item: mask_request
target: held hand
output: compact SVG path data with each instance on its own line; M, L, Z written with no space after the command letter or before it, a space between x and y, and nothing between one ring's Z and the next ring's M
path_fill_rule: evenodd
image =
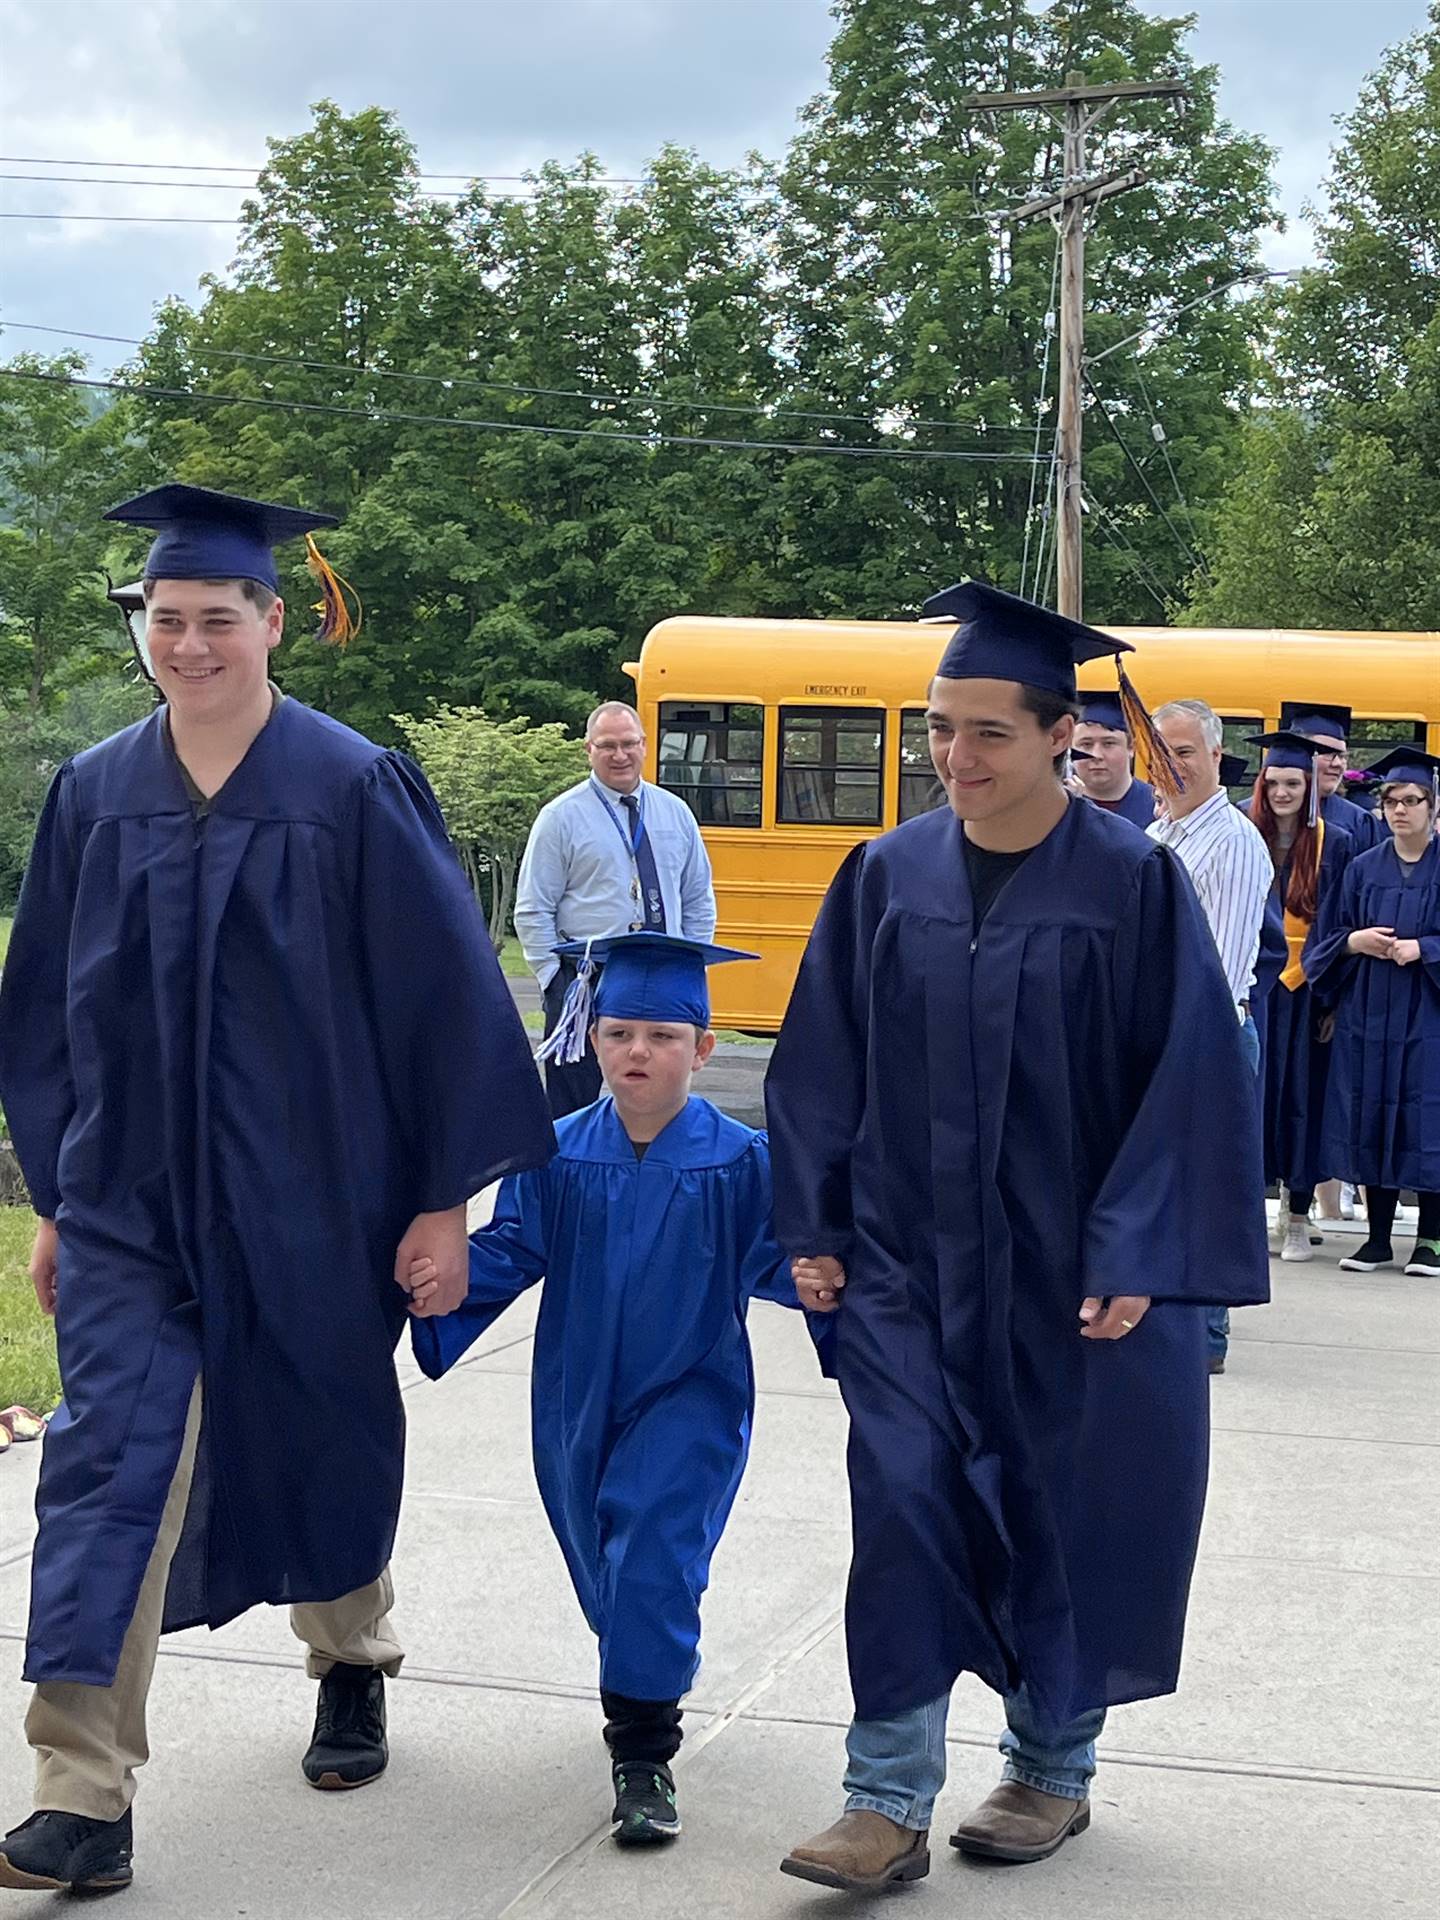
M1093 1340L1120 1340L1137 1327L1150 1307L1150 1298L1141 1296L1116 1296L1105 1300L1098 1297L1087 1297L1080 1310L1081 1337Z
M840 1294L846 1283L845 1272L840 1262L832 1256L812 1256L792 1260L791 1272L802 1306L808 1310L823 1313L833 1313L840 1305Z
M416 1317L435 1317L453 1312L464 1300L468 1287L468 1244L466 1234L466 1210L463 1205L443 1212L417 1215L400 1243L395 1257L394 1280L411 1296L409 1312Z
M47 1317L53 1317L56 1308L57 1286L58 1232L53 1220L41 1218L38 1222L29 1263L29 1273L40 1309Z
M1418 963L1420 957L1420 944L1418 939L1398 939L1393 942L1390 957L1395 964L1402 966Z
M1394 945L1394 928L1372 927L1350 933L1347 944L1350 953L1383 959L1391 958Z

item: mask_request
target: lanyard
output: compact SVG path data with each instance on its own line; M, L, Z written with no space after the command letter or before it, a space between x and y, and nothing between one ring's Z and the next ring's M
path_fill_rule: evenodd
M642 802L637 811L638 832L633 841L620 812L599 792L598 787L591 787L593 793L620 837L632 864L638 867L637 855L639 847L646 835Z

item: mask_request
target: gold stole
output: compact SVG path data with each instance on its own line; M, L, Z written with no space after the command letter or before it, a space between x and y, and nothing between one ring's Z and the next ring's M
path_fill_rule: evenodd
M1284 909L1284 929L1289 956L1288 964L1280 976L1280 983L1292 993L1307 981L1302 962L1303 949L1309 934L1311 924L1292 912L1287 904ZM1316 822L1317 886L1320 863L1323 858L1325 825L1322 818Z

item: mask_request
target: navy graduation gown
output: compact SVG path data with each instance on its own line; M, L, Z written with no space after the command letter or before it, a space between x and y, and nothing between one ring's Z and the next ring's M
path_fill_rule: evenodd
M1215 946L1187 874L1167 850L1096 808L1075 802L1002 890L977 933L957 820L948 810L922 817L853 851L831 886L807 950L766 1083L779 1239L786 1251L842 1256L849 1280L836 1322L838 1375L849 1412L854 1549L847 1617L850 1674L859 1717L888 1717L943 1695L966 1669L1004 1693L1024 1683L1040 1712L1059 1724L1082 1711L1174 1689L1207 1474L1208 1402L1203 1304L1254 1305L1268 1296L1254 1083ZM1083 1298L1135 1292L1156 1301L1133 1335L1113 1344L1082 1340L1077 1316Z
M451 1208L500 1174L544 1159L554 1140L527 1042L430 790L413 765L290 699L273 714L201 823L193 816L163 710L64 765L53 782L25 880L0 996L0 1091L36 1210L58 1220L57 1338L64 1398L47 1432L38 1494L27 1679L110 1683L177 1462L191 1389L204 1376L203 1423L189 1513L168 1588L165 1627L223 1623L255 1603L331 1600L376 1578L390 1556L401 1491L404 1425L392 1354L407 1314L392 1271L396 1245L416 1213Z
M1097 801L1093 802L1100 810L1125 819L1142 829L1147 829L1155 820L1155 790L1149 783L1137 777L1132 779L1131 784L1122 800L1112 805Z
M472 1237L470 1297L454 1315L412 1323L413 1348L424 1371L438 1378L530 1284L545 1282L535 1336L532 1381L533 1448L539 1490L587 1620L599 1641L601 1686L636 1699L676 1700L691 1686L698 1664L701 1596L747 1460L755 1387L744 1315L751 1296L799 1307L787 1264L772 1236L769 1155L765 1138L695 1096L638 1159L609 1096L558 1123L558 1153L547 1167L504 1182L491 1224Z
M1270 995L1264 1063L1264 1166L1266 1179L1299 1190L1311 1188L1338 1171L1327 1163L1324 1141L1327 1091L1334 1047L1319 1037L1328 1007L1314 990L1311 978L1317 935L1328 902L1337 894L1354 853L1354 844L1344 830L1327 825L1321 855L1316 916L1301 955L1307 978L1292 990L1281 978ZM1282 913L1289 863L1277 874L1270 893L1276 910Z
M1321 815L1328 829L1340 830L1348 836L1356 853L1365 851L1390 839L1390 834L1382 818L1360 806L1338 790L1321 803Z
M1325 1159L1334 1172L1357 1184L1440 1192L1440 842L1433 840L1420 861L1408 869L1388 842L1353 859L1318 928L1313 958L1315 991L1335 1007L1337 1017L1324 1129ZM1406 966L1346 951L1350 933L1373 926L1393 927L1398 937L1420 941L1420 962Z

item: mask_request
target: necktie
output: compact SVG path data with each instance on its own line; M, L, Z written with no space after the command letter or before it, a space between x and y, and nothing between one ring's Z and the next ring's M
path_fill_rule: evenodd
M638 794L621 795L621 805L626 814L640 891L640 912L637 917L643 924L643 930L662 932L666 931L665 913L658 872L649 838L644 829ZM642 930L639 925L631 930Z

